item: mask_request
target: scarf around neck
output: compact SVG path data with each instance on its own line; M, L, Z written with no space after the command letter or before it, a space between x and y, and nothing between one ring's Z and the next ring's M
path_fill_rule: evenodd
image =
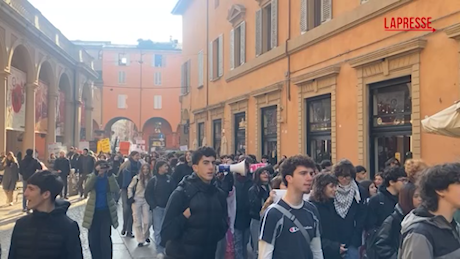
M359 189L355 181L351 181L350 185L345 186L338 184L337 189L336 195L334 199L334 206L336 211L340 217L345 218L353 202L354 198L358 204L361 201Z

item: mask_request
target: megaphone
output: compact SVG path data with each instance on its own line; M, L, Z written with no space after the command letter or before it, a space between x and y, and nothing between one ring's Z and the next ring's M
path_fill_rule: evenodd
M230 172L234 172L238 173L243 176L247 175L246 174L246 169L245 160L243 160L243 161L237 164L221 164L217 166L216 167L216 171L217 173L222 172L226 175Z

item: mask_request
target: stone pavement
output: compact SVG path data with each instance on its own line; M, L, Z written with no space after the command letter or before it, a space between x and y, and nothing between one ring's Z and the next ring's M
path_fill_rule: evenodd
M6 199L4 192L0 190L0 218L0 242L2 250L1 259L7 259L9 249L11 236L14 226L16 220L25 215L22 211L22 194L18 191L22 191L22 184L18 182L19 190L14 194L15 204L9 208L4 206ZM153 238L151 238L152 244L141 248L137 247L136 239L126 238L120 235L121 231L121 227L116 230L112 228L112 238L114 250L114 259L149 259L156 258L155 246L153 245ZM87 230L81 226L86 202L86 200L81 200L76 196L69 199L72 204L67 214L80 225L81 239L83 250L84 259L91 259L88 243L88 237ZM120 225L124 222L122 220L121 201L120 202L118 214ZM153 230L151 230L151 236L153 236Z

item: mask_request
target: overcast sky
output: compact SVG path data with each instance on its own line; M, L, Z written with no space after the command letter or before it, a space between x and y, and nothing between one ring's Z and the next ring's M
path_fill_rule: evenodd
M172 15L171 12L177 0L67 0L29 0L40 12L70 40L105 41L111 41L118 44L136 44L138 38L149 39L156 41L169 41L171 35L175 39L182 40L182 26L181 17Z

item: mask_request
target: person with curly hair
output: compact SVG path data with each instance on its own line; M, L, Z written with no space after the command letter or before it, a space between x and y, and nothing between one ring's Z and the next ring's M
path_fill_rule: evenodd
M429 167L428 166L422 159L410 159L405 162L404 167L405 171L410 182L415 184L418 180L422 171Z
M398 254L399 259L460 259L460 237L458 229L458 225L453 218L454 212L460 209L460 163L448 163L431 167L424 171L420 178L419 183L420 193L422 200L422 205L409 213L404 219L401 224L402 242Z
M363 196L364 190L358 184L355 179L356 177L356 170L354 165L347 159L343 159L333 166L332 173L338 180L337 191L334 200L334 207L337 220L337 231L339 235L339 240L341 244L345 244L346 252L343 256L343 258L350 259L359 259L359 253L358 249L362 244L362 234L366 217L366 213L365 200Z
M338 182L337 178L333 175L325 173L320 173L313 179L313 189L309 200L316 206L320 215L322 223L324 223L321 227L321 242L325 260L326 259L340 259L346 252L345 244L342 244L339 239L337 220L337 214L335 213L334 200L337 189Z

